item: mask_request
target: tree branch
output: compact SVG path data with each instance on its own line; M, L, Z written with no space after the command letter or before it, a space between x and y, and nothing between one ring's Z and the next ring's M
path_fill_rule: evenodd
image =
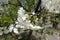
M31 40L31 37L33 30L30 30L29 32L28 39L26 40Z
M35 9L35 13L38 12L39 6L41 10L41 0L39 0L36 8Z

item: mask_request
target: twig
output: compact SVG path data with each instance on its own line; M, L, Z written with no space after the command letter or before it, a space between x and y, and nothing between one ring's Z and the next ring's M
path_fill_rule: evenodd
M39 0L36 8L35 9L35 13L37 13L40 6L40 11L41 9L41 0Z
M29 32L28 39L26 40L31 40L31 37L33 30L30 30Z

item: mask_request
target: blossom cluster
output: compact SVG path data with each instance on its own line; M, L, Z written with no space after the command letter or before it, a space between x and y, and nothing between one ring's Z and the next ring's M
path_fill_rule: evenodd
M16 32L13 32L18 34L20 32L16 31L17 30L19 30L16 28L20 28L24 30L27 29L33 30L37 30L42 29L42 27L34 25L33 25L29 19L30 16L27 14L26 14L24 9L22 8L24 7L20 7L20 9L18 11L18 16L15 28L17 29L15 30L14 31Z
M5 28L1 27L0 28L0 35L7 34L9 33L9 30Z
M37 30L42 29L44 28L36 25L33 25L31 22L31 20L29 20L30 15L29 17L28 13L27 15L24 9L22 8L24 7L20 7L19 11L18 9L18 14L17 21L15 21L15 24L11 24L8 28L8 31L7 29L3 31L2 32L2 28L0 31L0 35L2 35L4 32L4 34L8 34L10 31L11 33L14 32L15 34L19 34L25 32L23 31L27 29L30 30ZM33 15L33 12L32 13ZM4 27L4 29L5 29L5 28Z
M42 0L42 5L45 6L46 10L47 8L49 12L60 13L60 0Z

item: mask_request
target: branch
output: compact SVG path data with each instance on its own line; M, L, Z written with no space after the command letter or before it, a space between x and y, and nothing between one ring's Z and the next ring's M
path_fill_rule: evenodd
M33 30L30 30L29 32L28 39L26 40L31 40L31 37Z
M40 0L39 0L35 9L35 16L37 16L37 18L40 18L41 12L44 8L42 8L41 3L42 5L42 1Z
M35 9L35 13L39 12L40 11L41 11L41 0L39 0L36 8ZM40 6L40 9L39 8ZM38 9L39 9L39 10L38 11Z

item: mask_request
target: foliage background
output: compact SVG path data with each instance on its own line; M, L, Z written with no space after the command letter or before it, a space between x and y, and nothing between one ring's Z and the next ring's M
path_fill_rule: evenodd
M0 6L2 7L2 10L0 10L0 25L1 27L4 27L4 28L7 27L7 29L10 24L14 24L17 19L17 17L18 15L17 15L17 12L20 6L18 6L19 3L17 2L17 0L9 0L7 3L4 3L4 2L0 2ZM44 26L49 24L49 21L52 22L50 23L51 24L53 25L54 22L56 24L58 23L59 24L60 23L60 14L55 14L55 13L48 12L48 10L44 9L40 13L39 19L38 22L36 22L36 24L40 25L40 26L44 27ZM30 15L35 10L35 7L36 7L38 0L19 0L22 4L24 6L24 8L26 8L28 11L25 12L28 13ZM24 36L23 34L20 34L23 35L23 38L22 39L20 35L16 35L14 33L4 34L4 35L0 36L0 38L1 40L8 40L9 39L9 40L19 40L20 39L20 40L26 40L29 32L26 32ZM46 32L46 34L52 34L56 32L60 34L60 29L59 29L56 27L55 29L52 25L53 28L46 28L46 31L45 32ZM33 18L31 18L31 21L33 21L33 23L35 23L35 20L34 19L35 16L33 16ZM52 18L50 18L50 21L49 18L47 18L47 16ZM26 39L24 39L25 36L26 36ZM15 4L15 5L11 5L11 4ZM11 3L10 5L9 2ZM53 30L55 30L54 32ZM55 26L57 26L55 25ZM45 33L43 32L43 33ZM39 31L40 32L40 31ZM40 34L39 34L40 35ZM21 39L20 38L21 38Z

